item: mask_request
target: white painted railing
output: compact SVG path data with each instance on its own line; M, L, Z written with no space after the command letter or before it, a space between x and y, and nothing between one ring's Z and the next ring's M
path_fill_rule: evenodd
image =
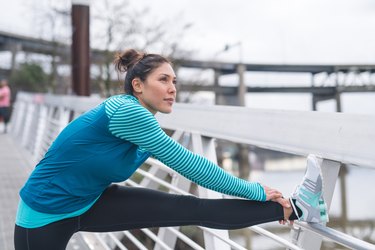
M325 198L330 206L339 170L342 163L375 168L375 116L312 112L263 110L258 110L240 107L211 106L207 107L188 104L176 104L173 113L168 115L157 114L157 118L164 129L174 131L172 137L191 150L216 162L215 139L223 139L238 143L242 143L303 156L313 152L323 158L323 170L325 190ZM31 154L35 162L41 158L55 137L67 123L85 111L93 107L103 100L96 98L18 93L11 124L11 133ZM266 237L289 249L319 249L324 238L353 249L375 249L373 245L324 226L310 225L298 222L291 230L291 237L289 241L258 226L247 228ZM149 229L142 229L142 233L154 241L154 249L174 249L177 239L182 240L190 249L246 249L231 238L228 231L196 227L204 235L204 245L199 245L182 232L180 227L160 228L157 233ZM125 185L153 188L162 188L174 193L187 194L191 186L189 181L154 159L149 159L144 167L138 170L131 180L126 181ZM149 249L138 238L129 231L122 232L95 234L83 233L87 243L97 249L112 249L116 246L121 249L128 249L120 240L125 237L127 242L131 242L140 249ZM222 197L222 195L198 186L197 196L213 198Z

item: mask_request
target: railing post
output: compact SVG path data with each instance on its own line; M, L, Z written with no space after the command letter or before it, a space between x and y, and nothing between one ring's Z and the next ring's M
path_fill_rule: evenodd
M215 146L214 139L210 138L202 138L201 134L193 133L192 134L193 151L198 154L202 155L206 157L213 162L217 164L217 159ZM218 249L223 250L231 250L230 246L221 240L217 238L206 232L204 232L205 245L205 249L214 250ZM223 197L220 193L200 187L198 186L199 196L205 198L221 198ZM229 235L227 230L213 230L216 234L220 235L220 238L224 238L229 239Z
M42 150L41 148L45 131L46 129L47 118L48 110L46 106L41 104L38 119L38 125L37 123L35 142L35 146L33 150L32 155L35 161L39 160L42 154Z
M14 136L18 138L22 138L21 135L21 125L23 124L24 116L26 108L27 107L25 102L23 101L17 101L15 105L14 114L12 115L11 128L11 132L13 135Z
M59 117L58 121L59 125L57 133L58 134L62 131L69 122L70 114L70 110L66 109L63 107L59 107Z
M25 121L23 125L22 139L21 144L22 146L27 148L29 142L29 138L32 126L31 126L35 112L35 104L31 103L26 107L26 116Z
M322 173L323 177L324 197L328 207L328 212L329 212L337 179L338 179L341 163L339 162L323 159L322 162ZM316 250L321 248L322 240L322 236L302 228L296 225L291 232L293 242L302 248L308 250Z

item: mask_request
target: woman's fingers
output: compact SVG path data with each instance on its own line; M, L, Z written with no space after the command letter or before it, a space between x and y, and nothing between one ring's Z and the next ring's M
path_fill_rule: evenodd
M267 187L268 186L263 186L264 189L266 194L266 200L274 200L279 198L282 197L282 193L275 189Z
M283 225L288 224L288 225L293 226L294 222L293 220L279 220L279 224Z
M268 200L274 201L280 199L282 196L282 194L278 192L276 193L272 193L269 195L269 199Z
M286 208L290 208L291 206L290 202L289 200L282 197L280 197L274 200L271 201L277 202L282 205L282 206Z

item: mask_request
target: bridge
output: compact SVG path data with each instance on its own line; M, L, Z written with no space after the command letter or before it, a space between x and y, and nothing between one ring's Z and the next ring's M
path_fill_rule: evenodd
M217 104L244 106L244 99L245 93L312 93L312 109L316 111L318 102L332 99L336 101L337 111L341 111L341 93L375 92L375 86L374 80L375 72L375 65L357 65L347 64L339 65L289 64L276 64L242 63L221 62L213 60L208 61L194 60L183 58L172 58L177 69L188 69L211 70L213 73L213 83L201 82L192 83L183 81L179 78L179 91L195 92L198 91L209 91L214 92L217 96ZM56 41L50 41L2 31L0 31L0 51L5 51L10 52L11 56L9 69L4 69L0 68L0 77L8 77L16 67L17 62L16 58L19 53L34 54L40 54L58 58L58 60L52 60L51 66L56 72L56 68L60 65L69 65L71 62L71 45ZM248 72L286 73L303 74L308 74L311 80L308 83L302 82L295 86L292 86L288 83L280 83L274 87L266 86L256 82L247 82L243 75ZM103 65L108 59L108 51L96 49L90 49L90 61L91 65ZM220 77L228 74L237 75L239 80L229 86L224 86L220 84Z
M172 114L166 115L158 114L157 118L162 127L176 140L191 150L217 162L216 141L221 140L250 145L296 156L305 157L309 152L323 157L322 166L325 190L325 198L330 209L341 169L345 164L360 169L364 168L374 170L375 166L375 116L338 113L329 113L298 111L259 110L242 107L218 106L201 106L177 103ZM281 226L276 224L255 226L236 231L216 230L200 227L147 228L120 232L100 233L77 233L69 244L68 249L217 249L286 249L330 249L334 248L365 249L375 249L375 238L373 233L365 240L346 233L345 227L334 228L329 225L298 223L293 226ZM20 92L17 97L11 121L10 133L1 135L0 146L1 165L0 170L1 199L0 214L0 249L13 249L12 240L14 217L18 199L18 191L37 161L40 160L55 137L70 121L102 101L100 98L24 93ZM155 159L149 158L133 177L122 184L137 187L141 186L181 194L192 194L200 197L215 198L224 197L221 194L196 186ZM359 206L367 206L365 197L373 195L369 189L357 195L364 197ZM275 183L268 183L273 186L279 184Z

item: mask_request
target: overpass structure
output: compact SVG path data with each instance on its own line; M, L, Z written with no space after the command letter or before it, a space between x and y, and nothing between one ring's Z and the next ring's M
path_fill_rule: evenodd
M312 93L312 104L313 110L316 110L317 102L332 99L336 100L336 110L341 112L341 101L340 96L342 93L357 92L375 92L375 65L329 65L297 64L293 65L289 64L265 64L235 63L212 61L189 60L185 59L173 58L177 68L211 69L214 73L214 81L210 84L192 84L187 82L179 86L181 91L195 92L198 91L213 91L217 96L216 103L243 106L245 93ZM70 64L71 59L71 50L70 45L62 43L29 37L19 35L0 31L0 51L11 51L11 56L10 69L6 70L0 70L0 75L7 76L16 66L16 56L18 52L33 53L47 55L59 58L58 63L63 64ZM311 75L311 81L308 87L304 82L299 86L289 86L287 82L283 86L269 87L257 87L257 83L246 82L244 75L247 72L301 73L306 73ZM101 50L91 49L90 59L92 64L103 64L106 56L106 52ZM238 82L230 86L224 86L220 85L220 76L231 74L238 75ZM232 101L228 101L228 97L232 97Z

